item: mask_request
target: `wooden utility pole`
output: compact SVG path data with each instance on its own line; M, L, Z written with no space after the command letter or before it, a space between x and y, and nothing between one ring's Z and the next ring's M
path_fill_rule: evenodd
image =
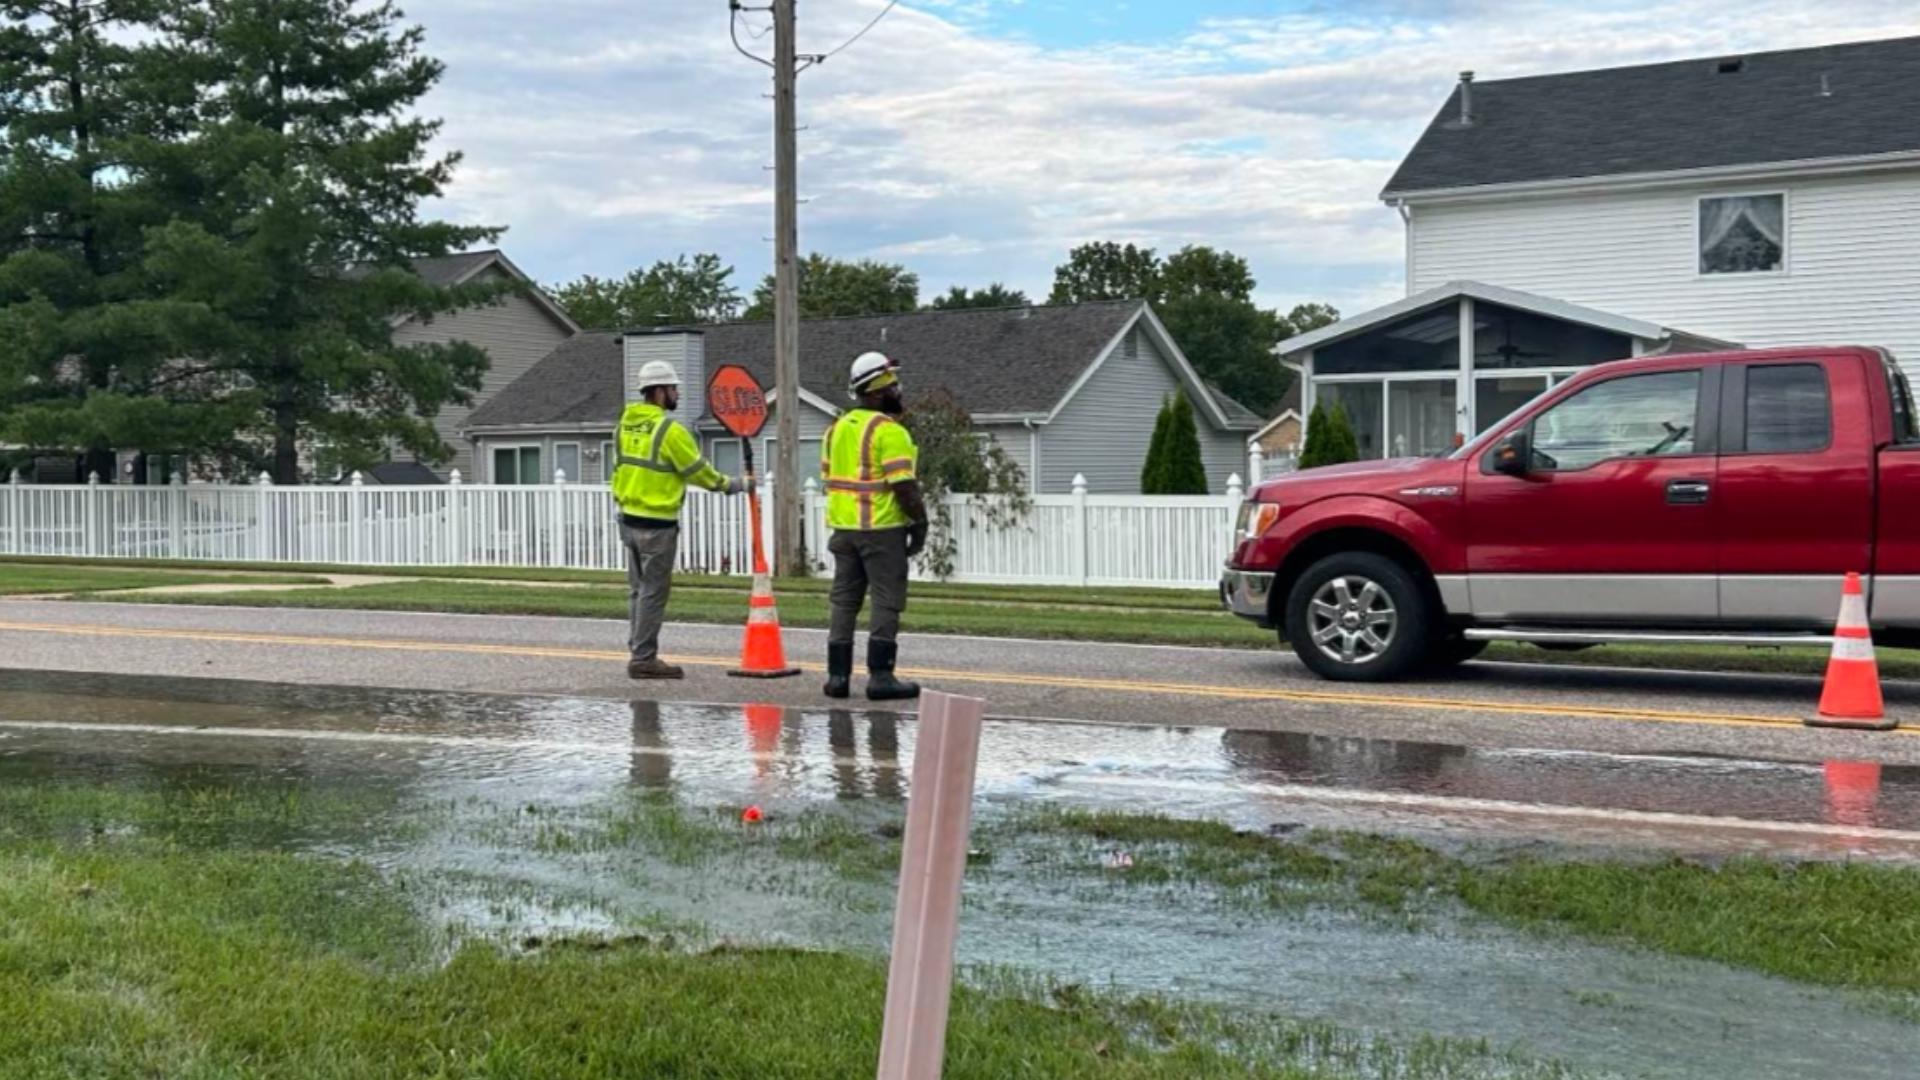
M798 424L800 394L797 223L797 115L795 89L798 59L796 52L796 0L771 0L774 40L775 155L776 193L775 252L775 311L774 320L777 454L774 464L775 500L775 573L786 577L806 572L802 559L802 488L799 471Z

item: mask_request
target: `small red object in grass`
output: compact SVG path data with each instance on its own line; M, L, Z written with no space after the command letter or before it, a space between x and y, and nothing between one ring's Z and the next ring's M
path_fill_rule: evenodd
M744 809L741 816L743 823L750 824L754 824L762 822L764 816L760 807L753 805Z

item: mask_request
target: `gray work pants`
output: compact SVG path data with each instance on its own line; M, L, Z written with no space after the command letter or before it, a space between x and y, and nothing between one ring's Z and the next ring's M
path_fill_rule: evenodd
M629 651L634 661L654 660L658 655L658 641L668 605L680 531L678 527L655 529L642 529L621 523L622 540L627 552L627 572L630 595L630 618Z
M837 530L828 544L836 568L830 595L831 610L829 640L830 644L849 644L854 641L857 619L870 591L873 604L869 637L888 643L897 640L901 615L906 608L909 561L906 552L908 531L905 527L874 531Z

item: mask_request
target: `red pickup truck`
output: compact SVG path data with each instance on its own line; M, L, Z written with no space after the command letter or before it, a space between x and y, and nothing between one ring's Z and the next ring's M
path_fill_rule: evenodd
M1261 484L1245 505L1221 593L1230 610L1279 631L1308 667L1331 680L1381 681L1464 662L1496 639L1570 649L1617 641L1767 643L1816 642L1832 629L1846 572L1867 576L1872 626L1883 643L1920 644L1920 440L1909 383L1886 351L1846 346L1665 356L1604 363L1582 371L1443 458L1375 461L1303 471Z

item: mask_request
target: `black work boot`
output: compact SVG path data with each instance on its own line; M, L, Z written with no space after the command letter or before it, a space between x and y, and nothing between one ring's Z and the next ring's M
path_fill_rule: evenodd
M646 660L631 660L627 668L628 678L635 680L678 680L684 678L684 671L681 667L670 664L655 658Z
M828 647L828 677L822 691L826 697L837 699L847 699L851 693L851 681L854 659L854 643L830 643Z
M898 650L897 642L870 639L868 655L869 680L866 693L869 700L877 701L905 700L919 698L921 687L915 683L898 680L894 673Z

